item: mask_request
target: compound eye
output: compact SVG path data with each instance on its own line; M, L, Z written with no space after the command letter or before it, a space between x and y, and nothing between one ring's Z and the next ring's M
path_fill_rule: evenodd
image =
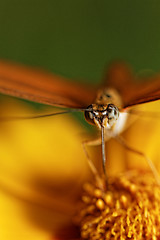
M114 105L112 104L108 104L107 111L108 115L108 119L113 119L117 120L119 116L119 112L118 108Z
M93 109L92 105L89 105L87 108L87 109L84 113L86 121L93 125L95 125L94 118Z

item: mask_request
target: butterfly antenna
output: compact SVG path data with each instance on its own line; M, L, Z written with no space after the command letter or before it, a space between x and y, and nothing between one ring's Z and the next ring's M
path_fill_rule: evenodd
M49 117L58 115L74 112L81 111L83 110L76 110L73 109L69 110L60 112L45 114L38 115L28 116L24 117L26 116L22 117L24 116L17 117L19 116L15 117L17 116L13 117L0 117L0 122L5 121L9 121L20 120L35 119Z
M105 148L104 133L104 128L102 125L101 129L101 133L102 145L102 157L103 169L105 177L107 180L106 166L106 153Z

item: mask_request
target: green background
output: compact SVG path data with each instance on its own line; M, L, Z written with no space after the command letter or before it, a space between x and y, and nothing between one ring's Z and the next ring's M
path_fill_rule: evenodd
M96 0L6 0L0 0L0 58L10 59L19 62L34 66L39 66L54 72L73 79L84 79L89 82L100 82L105 65L113 59L121 59L126 61L131 64L134 70L138 72L144 69L150 69L156 72L160 70L160 1L156 0L122 0L120 1Z

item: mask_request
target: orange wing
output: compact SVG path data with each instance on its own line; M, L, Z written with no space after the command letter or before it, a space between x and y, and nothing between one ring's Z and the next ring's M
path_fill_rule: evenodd
M68 81L62 77L45 72L26 67L3 61L0 61L0 91L1 93L21 98L32 101L38 102L44 104L63 107L74 108L84 108L88 106L88 105L92 103L95 97L96 91L87 86L84 86Z
M29 68L11 63L0 61L0 91L1 93L25 99L49 105L72 108L85 108L89 105L93 103L96 96L96 90L90 87L78 84L68 81L62 77L41 71ZM157 75L151 78L142 80L149 80L142 83L142 81L138 82L136 78L134 78L131 70L128 65L121 62L117 62L110 65L105 78L105 86L114 88L118 90L122 98L124 104L123 106L124 108L138 104L153 101L160 99L160 75Z
M160 75L156 75L152 77L147 78L139 79L135 77L134 76L130 68L127 64L121 62L117 62L111 64L107 72L105 79L105 86L112 87L118 90L122 98L124 106L122 107L126 108L135 105L152 101L159 100L160 98Z

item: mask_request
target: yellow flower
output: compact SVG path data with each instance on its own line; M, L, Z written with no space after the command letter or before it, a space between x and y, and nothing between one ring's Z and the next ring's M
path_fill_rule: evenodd
M83 183L89 180L91 176L83 149L81 143L84 138L80 136L84 130L81 125L77 122L69 115L62 115L54 117L42 119L5 122L0 122L0 156L1 160L0 175L0 239L6 240L10 239L17 240L29 240L64 239L69 234L68 240L73 237L73 228L68 227L73 220L73 215L77 209ZM127 236L132 236L134 222L132 216L132 208L124 207L126 201L128 205L132 204L136 208L142 202L142 208L137 209L138 221L141 217L143 223L144 213L143 208L145 208L148 215L151 214L149 219L159 222L157 215L159 208L155 211L149 201L153 185L155 190L153 192L154 206L159 203L159 187L157 187L152 174L145 177L136 175L142 168L145 173L149 169L144 159L141 158L132 153L128 153L125 149L113 140L107 143L107 171L111 177L110 184L110 190L105 190L105 196L110 191L115 200L108 214L112 212L116 214L117 206L120 213L118 218L114 217L114 222L110 219L109 225L114 235L116 233L115 224L122 227L123 236L125 236L123 229L124 223L128 224ZM157 168L159 168L158 156L159 152L159 133L160 127L157 119L150 118L139 118L133 125L124 135L130 145L146 153L154 161ZM8 98L9 104L3 102L1 105L1 115L29 115L34 111L27 104L14 101ZM76 220L81 230L82 237L86 237L87 230L85 228L87 220L84 218L86 213L86 204L78 209ZM88 150L94 161L97 166L101 166L101 147L89 147ZM106 210L107 204L102 197L96 197L96 205L99 209L98 214ZM139 169L134 175L119 175L120 173L132 169ZM132 193L130 189L131 182L136 185L136 192ZM150 107L150 104L145 104L155 112L154 105L157 110L158 101ZM125 223L124 218L129 210L131 215ZM84 205L86 201L88 192L82 195ZM95 219L97 212L92 211L93 215L90 216L91 220ZM152 239L156 239L157 231L152 229L154 231ZM150 222L150 226L156 229L157 225ZM57 228L61 233L61 239L57 234ZM140 191L141 195L140 200L136 198ZM91 181L91 185L94 189L96 184ZM118 178L119 180L119 185L115 185ZM141 201L146 196L146 202ZM124 183L128 181L128 188ZM104 214L104 218L101 216L104 222L106 218ZM47 111L53 111L49 107ZM101 168L97 169L101 174ZM121 210L121 203L124 208ZM92 200L95 201L95 195Z
M153 175L142 172L136 170L128 172L120 176L109 179L109 183L104 185L106 189L101 189L95 185L88 184L84 185L84 191L82 199L83 200L83 204L75 221L80 225L82 239L98 240L111 239L117 240L119 239L123 240L128 239L140 240L144 239L148 240L152 239L155 240L160 238L160 188L153 177Z
M10 239L19 240L36 240L51 239L57 226L65 224L69 222L74 210L75 202L77 200L80 190L82 184L88 176L88 167L81 144L82 139L79 136L83 129L78 122L74 121L71 115L59 115L61 116L32 120L28 120L4 122L0 122L0 163L0 216L0 239L6 240ZM19 102L7 98L7 103L1 101L1 116L13 116L17 115L21 116L35 114L29 105ZM53 112L53 109L47 109L48 112Z

